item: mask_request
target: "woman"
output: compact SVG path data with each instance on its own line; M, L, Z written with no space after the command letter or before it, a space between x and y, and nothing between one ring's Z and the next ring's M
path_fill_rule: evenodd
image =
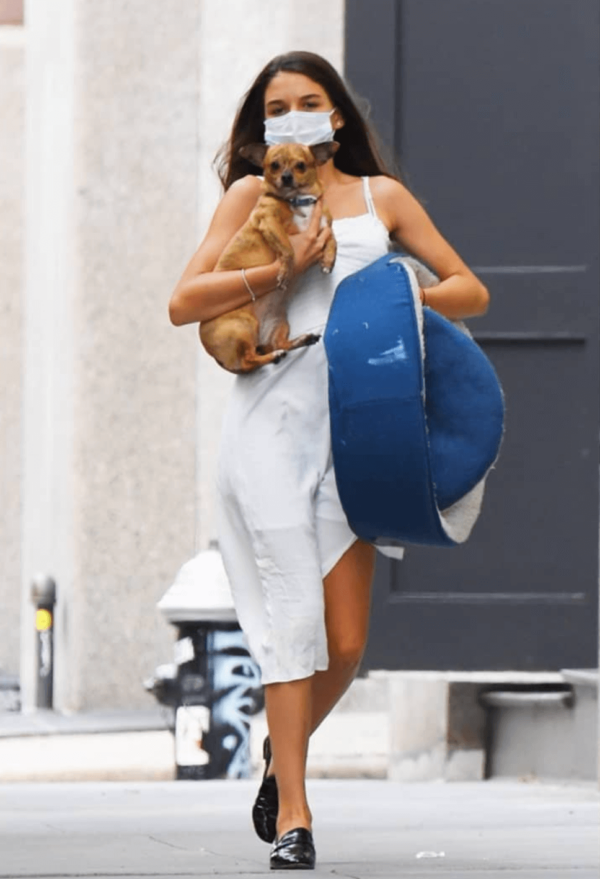
M330 448L326 362L322 344L290 353L282 362L236 378L224 423L218 483L220 546L231 583L238 616L263 677L269 733L265 746L266 771L252 815L260 838L276 842L271 852L271 868L313 868L315 861L310 812L305 792L305 771L309 737L336 704L356 674L367 638L374 549L351 533L337 495ZM337 139L341 148L319 171L339 250L332 275L323 275L316 263L332 231L320 225L321 208L318 204L308 230L292 236L296 289L289 308L291 336L324 329L334 291L341 280L386 253L394 242L428 264L441 279L437 286L427 289L427 305L451 319L483 314L488 304L488 292L437 230L419 203L384 165L367 126L339 75L325 60L311 53L295 52L274 58L261 72L243 100L235 120L221 170L225 192L203 242L185 270L170 302L170 317L175 326L205 320L246 304L251 298L241 271L214 272L219 255L250 214L262 185L256 169L238 154L241 147L252 142L302 142L310 144ZM275 288L279 265L276 261L246 270L246 278L256 298Z

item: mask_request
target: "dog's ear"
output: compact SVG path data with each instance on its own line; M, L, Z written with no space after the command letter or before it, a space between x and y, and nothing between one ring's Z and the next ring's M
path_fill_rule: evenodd
M254 143L243 146L239 149L239 154L244 158L261 168L263 167L264 160L266 153L269 148L267 144L262 143Z
M318 165L324 164L336 153L339 148L340 144L335 141L328 142L310 146L310 149Z

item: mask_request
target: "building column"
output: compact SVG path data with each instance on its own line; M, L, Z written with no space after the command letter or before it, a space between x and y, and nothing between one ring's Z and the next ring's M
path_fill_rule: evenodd
M23 159L25 96L25 36L23 26L5 24L14 19L15 7L3 9L0 3L0 239L0 419L0 605L0 672L18 673L20 597L20 555L22 400L22 295L24 163Z
M55 706L61 710L152 705L141 682L167 654L170 635L154 605L194 549L195 412L197 343L168 323L167 299L198 239L197 173L199 85L198 71L199 5L188 0L106 0L27 0L27 223L25 309L24 461L21 678L26 708L34 699L33 616L28 587L37 571L53 576L57 583Z

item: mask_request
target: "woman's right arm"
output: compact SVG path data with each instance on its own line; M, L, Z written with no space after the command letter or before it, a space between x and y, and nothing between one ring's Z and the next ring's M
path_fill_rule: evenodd
M261 184L258 178L250 175L232 184L219 204L205 238L185 269L171 297L169 305L169 316L172 323L177 326L209 320L219 315L247 304L250 298L240 271L213 271L222 252L247 219L255 205L260 192ZM268 265L247 269L247 278L256 296L263 295L276 287L279 264L275 261Z

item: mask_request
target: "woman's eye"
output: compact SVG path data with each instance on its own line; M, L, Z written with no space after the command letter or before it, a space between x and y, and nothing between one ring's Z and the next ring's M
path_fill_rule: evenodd
M277 172L280 168L280 163L276 161L275 161L271 163L270 168L272 172Z
M303 173L306 169L306 164L303 162L299 162L296 164L296 168L299 172Z

